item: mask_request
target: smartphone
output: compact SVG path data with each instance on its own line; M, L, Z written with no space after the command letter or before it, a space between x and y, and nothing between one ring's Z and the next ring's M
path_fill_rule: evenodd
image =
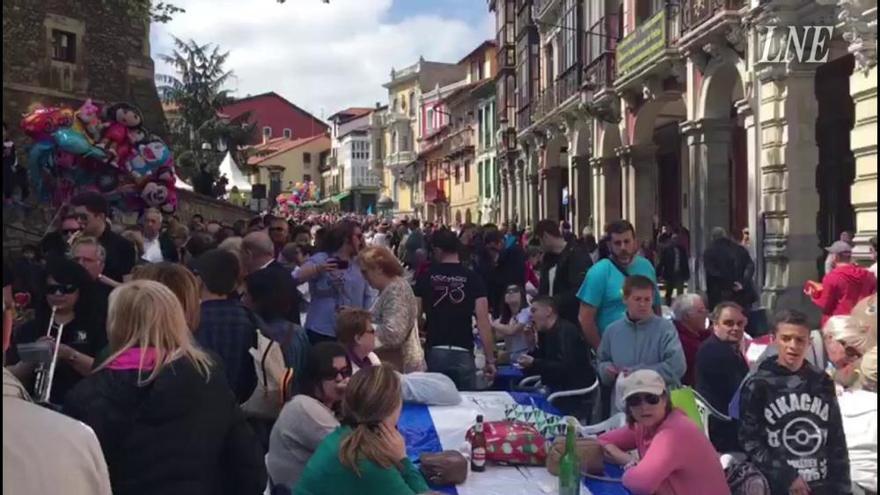
M347 260L343 260L335 257L330 257L332 258L328 258L327 262L335 264L337 268L337 270L347 270L349 267L349 263Z

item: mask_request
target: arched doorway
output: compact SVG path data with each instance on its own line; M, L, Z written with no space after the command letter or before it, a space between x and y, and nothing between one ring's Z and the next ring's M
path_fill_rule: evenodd
M818 117L816 123L816 138L819 154L819 160L816 172L816 185L819 196L819 210L817 214L817 233L819 246L824 247L839 239L840 233L844 231L855 232L855 213L852 205L851 190L855 175L855 160L851 146L851 134L855 119L855 106L850 93L850 77L854 71L855 60L853 55L847 55L822 65L816 72L815 91L818 104ZM824 250L818 264L820 276L824 271Z
M472 214L470 209L468 208L465 213L465 223L467 224L471 224L472 222Z
M624 180L626 195L624 199L624 214L634 221L638 237L643 241L653 242L660 225L680 226L684 225L683 219L687 217L687 204L683 193L688 182L687 156L679 129L687 114L687 108L680 92L669 91L646 102L638 112L632 134L633 145L629 147Z
M552 136L547 143L544 153L544 165L541 171L543 178L543 187L540 200L542 206L540 219L548 219L558 221L566 217L568 205L564 204L563 191L567 189L569 185L567 169L564 165L568 165L568 144L565 134L558 133Z
M702 218L701 229L708 233L713 227L723 227L737 239L741 239L742 231L750 225L749 212L749 188L754 186L749 184L747 140L743 119L738 114L735 103L744 98L743 82L737 65L728 63L720 66L707 74L704 85L701 127L702 133L701 142L707 145L705 157L708 161L705 195L701 198L710 212Z

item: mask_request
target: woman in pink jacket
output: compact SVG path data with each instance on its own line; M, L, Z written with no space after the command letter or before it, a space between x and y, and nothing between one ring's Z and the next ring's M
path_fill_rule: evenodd
M653 370L638 370L621 381L628 426L607 433L599 437L608 461L624 466L623 485L635 495L702 495L706 494L727 495L731 493L717 453L707 437L699 427L681 411L672 408L663 378ZM640 460L636 461L628 452L637 449Z

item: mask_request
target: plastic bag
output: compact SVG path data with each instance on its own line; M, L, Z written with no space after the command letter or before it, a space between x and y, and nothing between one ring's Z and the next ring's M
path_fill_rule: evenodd
M462 399L453 381L445 375L439 373L419 372L404 374L399 374L401 381L401 391L404 402L423 404L433 406L451 406L460 404Z

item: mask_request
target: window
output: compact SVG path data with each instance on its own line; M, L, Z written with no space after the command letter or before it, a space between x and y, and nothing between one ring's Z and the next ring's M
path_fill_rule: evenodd
M283 131L283 135L285 139L290 139L292 136L292 130L288 128L285 128Z
M461 174L460 166L456 163L454 170L454 175L455 183L456 185L460 184Z
M303 155L303 162L306 164L311 164L311 153L307 152L304 152Z
M268 139L272 137L272 128L267 126L268 127L264 127L262 133L264 138Z
M426 128L430 130L434 128L434 110L429 108L426 114L427 124Z
M470 182L471 170L471 165L470 161L465 161L464 166L464 179L465 183L469 183Z
M577 58L577 37L578 33L577 18L577 5L575 0L565 0L563 13L563 29L560 34L564 38L561 44L563 53L561 57L563 72L575 65Z
M52 29L52 58L57 61L72 63L76 63L76 35L69 32Z
M303 177L303 182L310 182L312 179L311 175L309 174L304 174Z
M414 116L415 108L414 101L415 95L412 91L409 95L409 114L410 116Z

